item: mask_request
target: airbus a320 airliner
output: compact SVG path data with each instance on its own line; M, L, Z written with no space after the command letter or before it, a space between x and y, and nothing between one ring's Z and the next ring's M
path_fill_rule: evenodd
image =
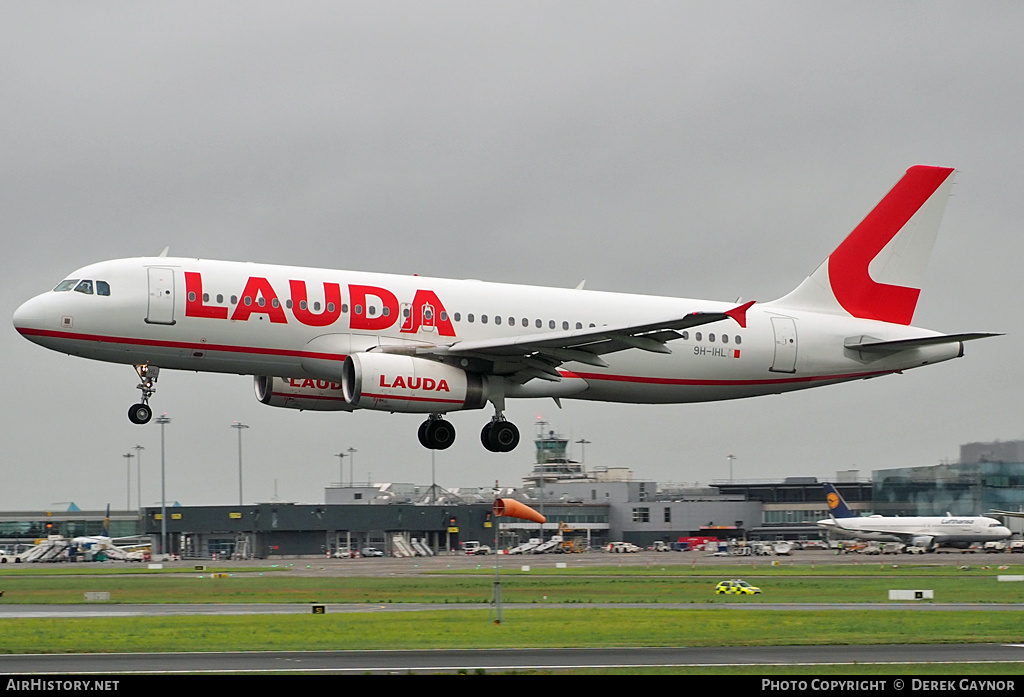
M914 166L821 265L791 293L773 302L742 304L567 289L158 256L99 262L76 270L54 288L25 302L14 314L14 325L25 338L61 353L134 366L140 378L141 401L128 409L131 422L143 424L153 415L149 404L161 368L254 375L256 397L266 405L299 409L350 411L360 409L426 414L418 439L426 448L445 449L455 441L455 431L445 413L493 406L495 412L480 434L485 449L506 453L517 446L520 432L503 415L507 398L577 399L634 403L684 403L754 397L885 375L962 356L964 342L992 334L943 334L910 326L954 172L950 167Z

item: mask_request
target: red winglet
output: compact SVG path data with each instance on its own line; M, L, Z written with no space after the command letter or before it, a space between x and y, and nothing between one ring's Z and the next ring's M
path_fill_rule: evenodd
M746 311L757 301L750 301L744 304L727 311L724 314L734 319L738 323L741 328L746 328Z

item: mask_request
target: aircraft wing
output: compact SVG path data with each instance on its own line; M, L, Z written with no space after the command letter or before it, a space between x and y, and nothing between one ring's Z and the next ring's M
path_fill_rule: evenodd
M596 327L472 341L460 341L444 346L421 347L415 352L426 357L444 358L459 357L488 361L494 363L493 373L511 376L523 383L535 377L556 381L562 379L556 367L565 362L579 362L599 367L609 366L600 356L633 348L659 353L672 353L666 342L681 337L680 330L733 318L742 327L746 327L746 310L755 303L751 301L723 312L694 312L684 316L639 324L607 325Z
M829 517L833 525L823 527L840 530L846 533L851 537L868 540L886 541L884 540L898 541L910 544L918 535L896 531L876 530L865 529L853 527L849 527L840 522L842 519L830 514Z

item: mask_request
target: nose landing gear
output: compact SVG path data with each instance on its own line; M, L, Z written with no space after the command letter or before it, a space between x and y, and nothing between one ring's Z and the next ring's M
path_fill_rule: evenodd
M152 416L152 410L148 404L148 400L156 391L155 386L159 373L159 367L147 364L138 364L134 366L141 382L137 387L142 393L141 402L131 406L128 411L128 419L135 424L144 424L149 422Z

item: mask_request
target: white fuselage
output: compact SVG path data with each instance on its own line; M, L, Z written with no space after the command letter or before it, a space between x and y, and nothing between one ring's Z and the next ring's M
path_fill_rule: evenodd
M83 267L67 277L106 283L110 294L51 291L29 300L15 313L15 325L26 338L54 350L96 360L164 368L332 381L339 379L345 356L383 346L426 346L514 336L525 337L596 326L652 322L696 312L725 312L729 303L579 290L209 260L155 257L114 260ZM532 380L525 385L507 385L506 396L548 396L633 403L676 403L730 399L791 391L896 372L957 357L963 349L958 341L885 354L865 354L843 347L852 338L869 337L886 342L936 334L913 327L834 314L786 308L776 303L755 304L746 312L746 327L729 319L696 327L667 343L670 354L631 348L606 355L607 367L569 361L560 366L561 382Z

